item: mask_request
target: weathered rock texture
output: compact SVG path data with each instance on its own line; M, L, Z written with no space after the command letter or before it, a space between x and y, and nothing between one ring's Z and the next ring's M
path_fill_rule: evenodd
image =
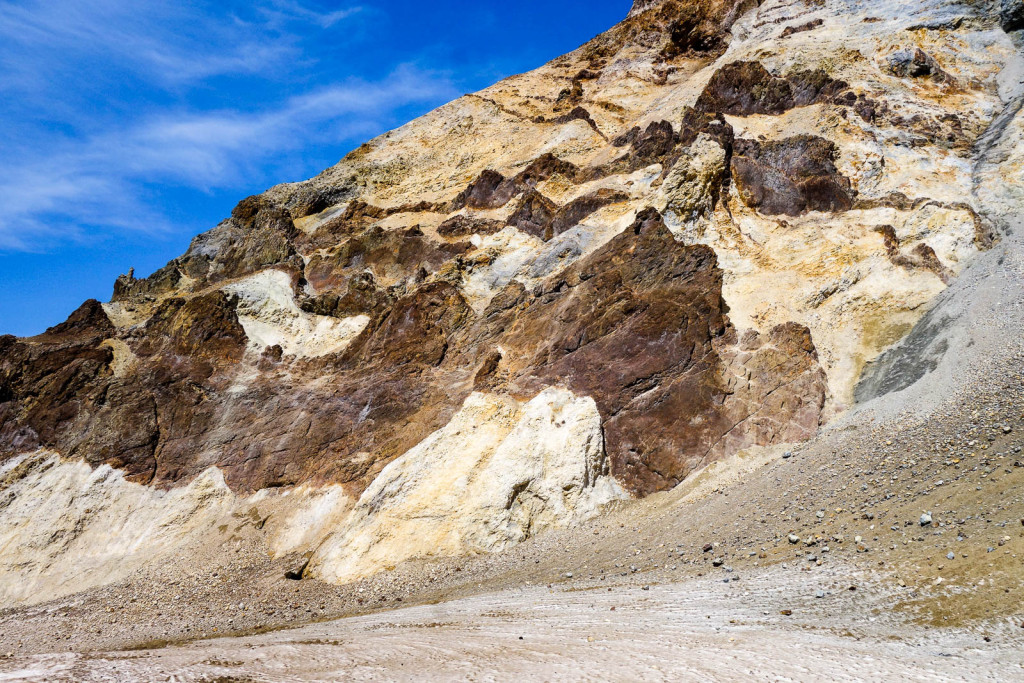
M117 467L131 483L175 491L215 467L234 496L294 487L331 487L356 507L347 525L317 557L316 574L340 580L381 564L383 556L419 557L426 546L389 539L435 538L446 553L497 548L545 525L572 524L615 490L639 496L673 487L698 467L751 446L805 439L852 401L863 366L907 334L933 300L997 234L987 208L1018 201L977 179L977 150L986 130L1008 126L1011 103L999 75L1020 58L1009 32L1020 25L1018 3L820 0L652 0L635 4L627 19L571 54L446 106L362 146L316 178L243 200L223 223L195 239L186 253L146 279L118 278L111 303L88 302L66 322L33 339L0 338L0 463L42 447L96 467ZM555 505L547 469L537 470L526 489L545 501L530 524L492 502L514 471L529 472L547 445L530 435L516 452L501 447L539 400L545 411L571 410L576 430L601 425L601 455L572 436L552 458L589 472L598 460L610 479ZM417 522L443 478L433 459L464 469L476 508L455 528ZM460 429L482 402L509 416L502 428L476 445ZM436 518L455 513L457 502L437 500ZM312 535L287 545L312 551ZM370 500L386 489L387 505Z
M315 552L306 574L338 582L354 579L409 559L497 550L522 541L538 531L560 525L565 519L585 519L597 513L601 505L625 496L609 474L603 446L600 416L592 399L580 399L563 389L547 389L523 407L510 399L474 393L447 425L387 466L358 500L349 520Z

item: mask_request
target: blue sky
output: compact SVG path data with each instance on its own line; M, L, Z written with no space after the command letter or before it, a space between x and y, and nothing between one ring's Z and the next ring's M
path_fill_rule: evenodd
M185 250L192 236L217 224L240 199L277 183L304 179L337 162L348 150L445 102L566 53L625 17L632 0L482 2L360 1L351 4L293 0L140 2L136 0L0 0L0 333L35 334L62 320L86 298L109 299L115 277L130 267L145 276Z

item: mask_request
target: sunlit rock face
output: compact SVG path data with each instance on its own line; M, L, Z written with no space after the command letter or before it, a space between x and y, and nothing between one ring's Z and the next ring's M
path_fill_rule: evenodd
M603 447L600 416L593 399L576 397L565 389L547 389L523 406L506 397L473 393L447 425L388 465L361 496L348 520L314 553L307 574L335 582L353 580L409 559L499 550L522 541L535 533L593 517L604 504L627 496L610 474Z
M174 494L217 472L225 491L240 501L265 491L330 491L331 505L310 504L274 538L291 552L315 552L310 573L342 582L398 560L429 556L427 538L441 555L500 549L525 538L525 530L577 523L611 500L670 489L698 469L747 447L808 439L832 417L851 407L863 368L906 335L975 255L993 245L1006 216L1021 210L1019 145L1020 105L1010 85L1020 80L1020 3L1010 1L638 0L624 21L572 53L449 104L362 146L315 178L244 199L224 222L195 239L187 252L147 279L122 276L109 303L86 302L68 321L33 339L0 338L0 463L44 448L94 471L112 467L123 482L103 495L125 497L128 485ZM434 496L456 470L462 497ZM460 520L422 526L432 513ZM571 500L552 493L567 481Z

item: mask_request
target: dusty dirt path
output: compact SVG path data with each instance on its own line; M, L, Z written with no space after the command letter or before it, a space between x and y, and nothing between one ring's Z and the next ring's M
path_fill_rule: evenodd
M868 680L939 681L1024 680L1024 633L1015 634L1010 624L986 641L978 631L910 627L890 611L891 593L863 575L837 570L804 578L776 569L729 580L705 578L674 584L567 591L535 586L243 638L227 638L145 651L31 656L0 661L0 681L190 681L461 680L484 681L545 680L631 681Z

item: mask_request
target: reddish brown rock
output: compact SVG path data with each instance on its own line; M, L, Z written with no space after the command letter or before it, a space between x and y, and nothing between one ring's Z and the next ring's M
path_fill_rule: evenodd
M372 272L353 273L345 282L344 287L335 286L333 290L315 295L300 293L297 298L297 304L302 310L319 315L331 316L341 318L364 314L376 316L392 305L404 292L404 286L386 287L379 285ZM416 276L421 281L426 278L425 272Z
M437 229L439 235L446 238L455 238L468 237L474 234L488 235L499 231L505 226L501 221L471 217L463 214L459 214L441 223Z
M939 260L933 248L922 242L915 247L910 258L900 251L900 242L892 225L881 225L875 227L874 231L879 233L883 239L888 258L892 264L909 270L918 269L924 269L933 272L947 285L953 280L953 272Z
M434 272L445 262L468 251L470 247L468 242L443 242L429 238L417 227L405 229L390 229L374 226L343 241L335 247L314 254L304 268L304 278L316 291L327 290L336 291L344 289L350 277L369 271L380 281L401 281L413 276L422 268L428 273Z
M582 182L589 179L586 172L570 162L561 159L551 153L547 153L534 160L516 176L516 181L519 186L524 187L535 188L537 184L558 175L562 176L574 182Z
M773 76L758 62L734 62L724 66L715 73L699 97L695 106L698 111L720 113L742 116L757 114L778 115L796 107L828 101L846 89L846 83L835 81L822 71L797 71L785 78Z
M176 354L213 361L237 361L241 359L246 341L246 337L236 315L234 301L222 291L215 291L209 294L187 299L173 298L163 301L146 324L144 336L134 349L138 355Z
M453 202L452 209L457 210L463 207L477 209L493 209L502 207L510 201L520 190L514 179L507 178L497 171L488 169L482 172L479 177L468 186Z
M165 300L144 326L118 332L94 302L37 340L0 339L0 438L5 454L39 445L125 469L133 479L163 487L189 480L213 464L221 468L231 488L244 491L303 483L340 483L356 496L391 461L447 422L472 390L507 392L528 399L549 385L564 385L596 400L605 422L606 443L615 476L638 495L669 488L701 464L741 444L762 443L813 428L825 388L808 336L775 334L752 350L739 350L721 299L721 272L710 248L677 244L655 211L647 211L624 233L531 292L515 281L494 297L483 314L476 317L456 287L441 281L407 284L411 291L384 290L371 278L351 278L329 312L349 314L364 305L373 320L345 351L315 359L289 358L273 347L252 360L243 359L247 341L234 310L235 300L219 292ZM114 373L114 353L104 339L115 336L134 352L136 360ZM365 253L348 255L362 259L374 251L364 239ZM738 374L749 380L741 387L729 379Z
M98 301L87 301L65 322L34 338L19 340L9 336L0 338L0 461L11 455L40 446L55 447L68 457L80 457L93 464L108 463L127 470L129 474L147 477L152 468L152 456L157 444L157 428L153 400L146 390L131 380L123 381L114 377L111 366L115 354L103 342L114 330Z
M660 55L663 60L672 60L677 58L706 59L716 56L725 50L731 37L729 31L737 19L746 11L760 4L760 0L649 0L635 2L627 20L604 36L606 41L620 40L624 42L629 40L653 47L661 45Z
M547 241L553 237L551 226L558 208L556 204L537 191L531 190L524 194L517 209L509 218L507 224L515 227L521 231Z
M656 212L650 211L639 216L635 225L597 252L529 294L513 284L487 311L483 330L475 327L473 348L495 330L502 330L497 343L506 353L494 369L494 355L483 360L488 372L477 374L477 384L527 397L552 384L565 385L577 393L594 397L605 421L606 444L615 477L639 495L672 487L696 467L704 463L738 425L758 411L782 424L816 425L825 396L824 378L805 330L797 344L781 344L778 376L765 361L760 377L738 391L728 383L721 353L730 348L731 333L721 297L721 275L714 252L703 246L686 246L676 243ZM764 444L770 430L750 430L737 433L736 442ZM791 383L794 389L780 392L777 406L763 408L766 396Z
M508 220L508 224L522 231L548 241L579 224L583 220L603 207L628 200L628 194L603 188L587 194L559 207L534 189L524 194L518 209Z
M740 139L736 140L731 161L731 172L739 195L744 203L766 215L780 215L797 216L809 211L846 211L852 207L854 198L849 179L839 173L834 162L838 152L833 142L815 136L801 135L777 141L763 142Z
M588 110L581 106L577 106L569 112L554 118L546 119L540 116L535 122L542 123L564 124L579 120L588 124L595 132L604 137L604 133L600 129L598 125Z
M469 186L453 199L448 208L454 212L467 207L473 209L493 209L502 207L519 194L535 189L538 184L559 174L572 182L583 182L597 177L592 170L585 170L550 153L546 153L535 159L516 175L509 178L494 170L488 169L484 171ZM587 120L596 128L586 111L579 108L561 118L557 122L565 123L576 118Z
M614 146L629 148L627 153L610 163L593 170L600 176L631 172L655 164L661 164L664 178L676 162L700 135L704 134L719 142L723 149L730 150L733 143L734 131L721 114L701 112L686 106L683 111L678 131L669 121L652 122L644 129L635 127L611 141Z
M556 236L574 227L593 213L607 206L627 201L630 198L628 194L614 190L602 188L573 200L559 208L551 224L552 233Z
M780 35L781 40L794 35L800 33L811 31L823 25L823 19L816 19L809 22L794 26L787 26Z

